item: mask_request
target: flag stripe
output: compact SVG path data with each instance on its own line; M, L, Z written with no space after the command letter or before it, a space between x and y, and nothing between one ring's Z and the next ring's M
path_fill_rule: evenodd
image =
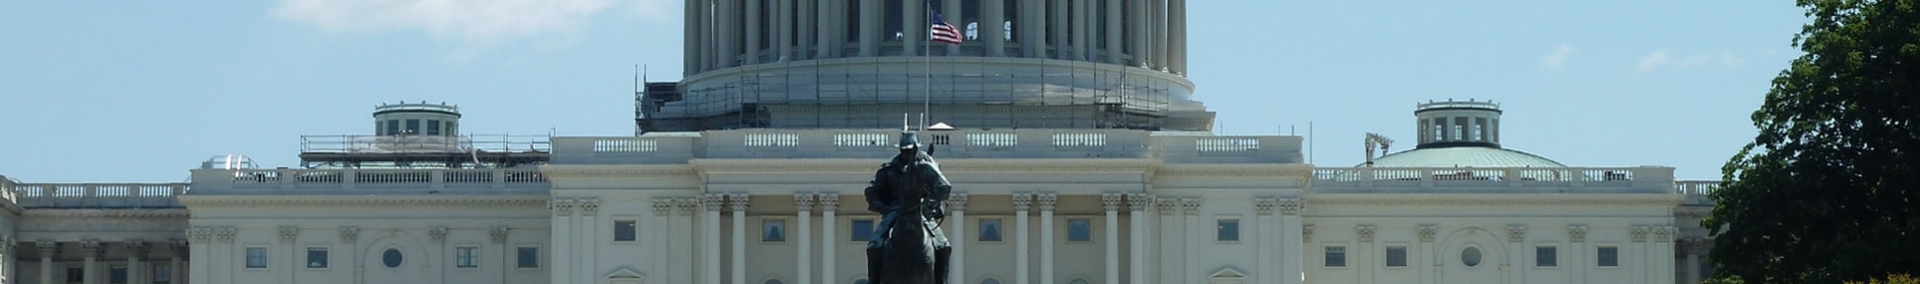
M932 11L930 31L932 41L955 45L959 45L964 41L964 37L959 29L946 22L940 14L936 11Z

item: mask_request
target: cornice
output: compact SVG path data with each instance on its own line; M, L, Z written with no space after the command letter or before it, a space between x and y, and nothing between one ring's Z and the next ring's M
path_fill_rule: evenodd
M1077 173L1147 173L1160 166L1158 160L1148 159L956 159L937 160L943 172L977 172L1056 173L1060 172ZM695 159L688 162L693 168L702 174L723 173L869 173L881 166L887 160L873 159L835 159Z
M1337 205L1480 205L1502 206L1525 205L1644 205L1673 206L1684 200L1682 196L1674 194L1531 194L1524 193L1450 194L1410 193L1379 193L1377 194L1307 194L1304 199L1316 206Z
M1262 164L1258 163L1240 164L1186 164L1173 163L1160 165L1158 172L1162 175L1200 176L1227 177L1292 177L1305 178L1310 176L1313 167L1306 164Z
M25 210L21 216L29 218L185 218L190 216L188 210L183 208L173 209L37 209Z
M685 164L626 164L604 165L559 165L549 164L539 166L540 171L551 179L556 178L583 177L609 177L628 178L638 176L682 176L696 173L692 167Z
M483 206L496 207L503 206L545 208L551 197L546 195L463 195L441 196L401 195L344 195L340 196L326 195L261 195L239 196L188 196L180 196L180 202L190 208L236 207L257 208L264 206L299 207L366 207L403 205L410 206L443 207Z

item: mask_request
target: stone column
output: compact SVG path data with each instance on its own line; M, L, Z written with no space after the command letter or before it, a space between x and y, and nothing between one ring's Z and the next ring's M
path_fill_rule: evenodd
M1524 265L1524 249L1526 241L1527 226L1522 224L1511 224L1507 226L1507 237L1509 244L1508 263L1504 265L1513 271L1510 275L1511 278L1508 283L1525 283L1525 274L1527 265Z
M1374 267L1375 263L1380 263L1373 260L1376 256L1373 251L1374 245L1374 238L1377 227L1371 224L1363 224L1355 226L1355 233L1358 241L1354 249L1355 253L1351 254L1349 265L1356 270L1369 272L1360 274L1360 283L1374 283L1374 279L1375 273L1369 273L1379 268ZM1511 283L1522 283L1520 282L1508 282Z
M1166 52L1169 44L1167 28L1168 27L1167 10L1167 0L1150 0L1149 12L1153 22L1149 24L1153 42L1149 46L1150 61L1152 62L1153 69L1160 70L1166 70L1168 60Z
M772 26L777 45L775 49L777 53L774 57L775 62L783 62L795 58L790 58L795 54L792 50L795 45L795 41L794 32L796 31L795 26L796 6L791 2L795 0L775 0L774 17L775 22Z
M858 39L860 45L859 54L862 57L874 57L879 55L879 51L884 17L884 5L878 0L859 0L860 6L859 15L848 15L855 17L860 17L859 25L860 23Z
M1683 249L1686 256L1684 280L1686 284L1699 283L1702 279L1700 268L1700 251L1703 247L1703 240L1698 238L1690 238L1684 241Z
M50 240L39 240L36 243L40 258L39 268L40 278L39 284L54 284L53 269L53 263L54 257L58 252L58 244ZM194 235L195 237L204 239L204 235L196 234L190 231L190 235Z
M1105 284L1120 284L1119 264L1121 257L1119 246L1120 239L1118 233L1119 222L1118 211L1122 202L1123 194L1115 193L1103 193L1101 196L1105 217L1104 239L1101 241L1105 243Z
M1151 196L1144 193L1133 193L1127 195L1127 202L1129 206L1129 219L1130 234L1129 241L1130 245L1129 254L1130 267L1129 274L1130 284L1147 284L1147 274L1146 262L1148 255L1146 244L1148 226L1146 209L1152 204Z
M88 284L98 284L102 282L99 279L101 274L98 265L98 259L103 252L101 245L97 240L83 240L81 243L81 250L83 254L83 283Z
M1048 48L1053 50L1053 55L1046 58L1067 60L1071 58L1070 38L1073 36L1068 28L1070 14L1068 10L1068 0L1045 0L1050 7L1046 11L1053 16L1048 24L1049 34L1053 35L1053 39L1048 41Z
M735 57L738 51L738 45L734 42L734 38L741 34L736 21L739 11L739 0L718 0L713 10L717 19L714 33L716 45L714 49L707 49L719 53L714 70L735 66Z
M797 248L797 255L796 262L798 274L796 283L801 284L811 284L812 272L812 257L810 248L811 236L811 210L814 199L813 193L798 193L794 195L797 220L797 238L795 243Z
M923 46L926 40L927 34L930 30L929 26L930 20L927 19L929 11L926 7L926 1L902 1L902 14L903 54L911 56L923 54Z
M1432 258L1427 256L1431 254L1438 230L1437 224L1421 224L1416 227L1416 233L1419 238L1413 253L1414 261L1410 261L1408 265L1414 265L1419 271L1419 276L1422 283L1432 283L1433 279L1433 271L1434 265L1430 264Z
M1675 237L1677 230L1676 226L1655 226L1656 237L1654 241L1655 246L1653 255L1656 275L1651 283L1662 284L1670 284L1674 282L1676 274L1675 269Z
M1274 258L1282 256L1275 247L1277 242L1273 231L1276 226L1273 221L1272 215L1276 206L1277 200L1272 197L1259 197L1254 199L1254 206L1256 210L1258 221L1251 223L1259 229L1253 240L1257 243L1257 257L1258 265L1256 269L1266 272L1256 272L1255 279L1257 283L1266 283L1270 284L1277 283L1278 277L1284 270L1278 268ZM1242 228L1246 228L1244 222Z
M1202 201L1197 198L1181 198L1183 209L1184 207L1185 218L1178 232L1183 232L1180 242L1184 248L1182 257L1184 275L1182 279L1193 281L1197 277L1201 277L1208 272L1202 270L1193 262L1203 258L1197 249L1190 249L1204 240L1200 235L1203 232L1208 231L1199 228L1211 228L1200 221L1199 216Z
M1105 49L1102 50L1106 56L1106 62L1112 64L1123 64L1122 57L1122 41L1124 28L1123 13L1124 1L1115 1L1101 0L1106 3L1105 11L1099 12L1106 14L1104 24L1106 28L1104 35ZM1137 282L1135 284L1145 284Z
M721 274L720 238L721 234L719 223L719 214L725 201L725 194L703 194L700 199L705 210L702 217L701 225L706 233L700 238L704 243L700 245L703 250L703 259L706 264L701 267L704 277L701 282L709 284L720 284Z
M947 23L953 25L962 32L960 36L964 39L966 27L965 16L960 0L947 0L943 2L944 7L939 10ZM946 54L949 56L960 56L960 45L943 45L947 49Z
M817 195L822 216L821 262L822 284L833 284L837 283L836 273L838 268L835 261L837 257L837 251L835 247L837 240L836 214L838 197L838 193L827 193Z
M1126 21L1131 26L1125 34L1130 35L1126 50L1131 59L1130 66L1146 67L1147 56L1146 50L1151 33L1147 29L1151 20L1148 16L1147 11L1148 0L1126 0L1129 4Z
M1040 283L1054 283L1058 281L1054 276L1054 256L1056 252L1054 248L1055 238L1054 233L1055 229L1053 220L1055 206L1057 202L1057 196L1053 193L1041 193L1036 196L1040 209L1040 235Z
M982 14L980 20L978 28L979 32L979 38L986 43L986 48L984 56L993 57L1003 56L1004 45L1006 41L1005 36L1005 27L1006 19L1004 19L1005 12L1004 1L980 1Z
M699 72L700 56L699 52L700 48L700 39L698 7L700 0L684 0L683 19L683 76L690 76Z
M1072 42L1071 46L1074 51L1071 59L1081 61L1090 61L1093 59L1091 53L1093 45L1091 39L1089 24L1095 23L1091 17L1093 8L1090 0L1073 0L1072 33Z
M150 283L143 276L145 270L142 265L141 260L147 257L147 244L144 240L133 239L125 242L125 246L127 250L126 278L128 283Z
M675 261L677 280L673 283L705 283L704 275L695 267L700 267L704 260L704 239L699 238L704 229L703 220L704 214L696 215L705 211L700 210L701 200L699 197L676 199L675 204L678 209L679 216L673 218L673 226L677 229L674 233L676 242L673 249L674 255L682 261ZM702 251L696 252L695 248L702 248Z
M745 21L745 53L743 65L751 65L760 63L760 57L762 37L766 35L761 28L764 19L761 12L763 0L746 0Z
M1155 199L1156 210L1159 214L1158 241L1158 247L1160 254L1155 257L1161 262L1156 270L1160 276L1160 280L1153 283L1187 283L1185 276L1184 250L1186 246L1180 241L1184 239L1184 229L1179 214L1183 206L1179 198L1169 197L1160 197Z
M1169 30L1168 34L1170 47L1168 53L1170 64L1170 70L1175 73L1186 76L1187 52L1186 17L1186 0L1169 0Z
M550 201L550 208L553 214L551 238L551 265L557 269L553 269L550 276L552 283L572 283L573 272L561 270L576 267L571 262L573 251L568 251L572 246L574 237L572 234L576 229L573 224L572 212L576 203L574 199L556 198Z
M1283 262L1280 283L1285 284L1302 284L1304 273L1304 238L1307 233L1302 222L1306 203L1302 200L1297 198L1289 198L1278 201L1277 206L1282 216L1281 224L1282 232L1280 233Z
M1046 40L1046 23L1044 15L1047 4L1042 0L1015 1L1023 5L1016 13L1022 19L1016 23L1016 27L1021 29L1021 41L1024 45L1025 58L1048 58L1044 51L1047 45Z
M814 36L815 40L815 51L811 58L816 59L823 59L834 58L837 50L836 46L840 43L837 35L846 31L841 22L835 15L844 9L839 7L843 1L837 0L811 0L815 3L809 6L815 7L816 21Z
M951 283L968 283L965 271L965 254L964 245L968 237L967 230L966 205L969 196L965 193L957 192L951 194L946 203L949 212L948 223L952 224L952 230L948 231L949 240L952 250L950 257L950 277ZM949 0L948 3L956 3L960 1Z
M1014 193L1011 198L1015 209L1016 219L1016 244L1015 263L1017 284L1026 284L1031 283L1029 258L1033 255L1029 254L1029 209L1034 195L1028 193Z
M1582 268L1580 269L1572 269L1573 275L1573 283L1587 283L1585 272L1586 268L1591 266L1586 261L1590 259L1584 254L1587 250L1586 242L1587 226L1583 224L1571 224L1567 226L1567 234L1569 239L1568 260L1567 267Z
M602 233L600 229L609 223L603 223L598 219L597 212L600 200L596 198L576 199L578 212L574 226L579 227L579 231L572 234L574 238L573 244L569 251L574 263L576 276L581 279L590 281L594 279L605 275L599 272L598 259L599 246Z
M174 283L191 283L187 277L185 266L187 265L182 260L182 256L188 254L190 247L186 240L175 240L171 242L171 253L169 267L169 276Z
M731 274L733 284L746 284L746 278L745 246L747 231L745 227L746 219L744 213L748 205L749 197L744 193L738 193L730 196L728 200L732 211L732 248L731 255L732 259Z
M674 283L692 283L687 280L677 280L676 277L684 277L677 274L674 262L670 262L671 248L686 243L673 241L673 232L679 232L671 219L676 204L672 199L662 198L651 199L651 205L653 209L653 221L648 224L646 232L652 235L644 239L646 250L650 255L649 264L655 272L652 277L661 282Z

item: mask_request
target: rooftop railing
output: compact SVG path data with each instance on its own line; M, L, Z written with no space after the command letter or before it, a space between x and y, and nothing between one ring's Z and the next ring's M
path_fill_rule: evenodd
M159 208L183 208L177 197L187 192L191 188L185 183L51 183L46 184L24 183L11 184L11 188L4 189L6 196L25 209L136 209Z
M498 135L464 135L452 137L429 135L301 135L301 153L462 153L474 151L489 152L551 152L550 136L542 135Z
M1542 191L1668 193L1676 193L1671 168L1659 167L1595 168L1363 168L1323 168L1314 170L1311 183L1314 188L1330 191L1385 192L1428 191Z
M1684 205L1711 205L1715 204L1709 196L1711 193L1719 188L1721 181L1715 180L1692 180L1688 181L1677 181L1675 184L1676 190L1685 196L1685 201Z
M394 193L416 193L436 194L446 189L452 193L472 193L481 194L533 190L544 191L550 187L547 178L535 168L502 168L498 169L249 169L235 170L205 169L193 171L193 185L207 194L223 194L232 193L261 194L278 190L282 193L293 194Z
M1149 131L1097 129L1060 129L1056 130L961 130L921 132L918 138L923 146L933 150L936 157L945 158L1155 158L1171 163L1301 163L1300 136L1247 136L1157 135ZM554 137L554 164L656 164L683 163L692 159L816 158L864 158L883 159L894 154L900 132L881 130L803 130L755 129L631 137Z

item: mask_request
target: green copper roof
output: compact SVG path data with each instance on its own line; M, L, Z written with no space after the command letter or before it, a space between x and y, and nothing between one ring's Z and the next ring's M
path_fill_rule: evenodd
M1416 167L1439 168L1467 167L1486 168L1509 167L1566 167L1565 165L1543 157L1519 151L1492 147L1469 146L1417 149L1394 153L1375 159L1373 167Z

